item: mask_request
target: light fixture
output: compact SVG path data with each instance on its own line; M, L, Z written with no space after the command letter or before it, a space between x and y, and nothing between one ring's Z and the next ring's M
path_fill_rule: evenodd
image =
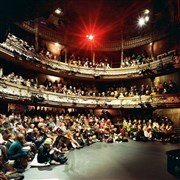
M92 36L91 34L89 37L89 40L93 40L94 38L93 34Z
M138 25L141 27L145 25L145 21L144 17L140 17L138 21Z
M145 16L146 15L150 13L150 10L149 9L145 9L144 12Z
M94 36L92 35L87 35L85 36L89 39L88 40L92 41L94 38Z
M149 16L145 16L144 18L145 22L148 22L149 20Z
M58 7L55 11L56 14L61 14L62 10L59 8Z
M57 42L53 44L58 47L59 46L61 45Z
M150 15L149 17L150 10L148 9L146 9L142 12L144 13L140 16L142 17L139 17L138 22L139 27L141 27L147 24L148 21L149 23Z

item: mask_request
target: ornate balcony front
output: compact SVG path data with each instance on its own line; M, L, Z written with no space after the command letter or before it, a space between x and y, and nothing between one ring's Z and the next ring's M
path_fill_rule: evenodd
M180 67L176 65L179 64L179 61L174 61L174 57L171 54L164 57L159 60L153 61L149 63L135 66L131 67L117 68L87 68L87 67L71 65L54 60L48 59L21 47L16 45L15 43L10 42L6 42L0 45L0 56L5 59L14 63L16 63L22 66L24 65L26 68L39 70L37 71L50 75L59 76L80 79L93 80L91 79L98 80L110 80L129 79L147 77L155 76L168 73L174 71ZM142 70L146 70L146 69L150 70L150 73L141 75L138 73ZM160 63L163 67L162 71L156 71Z
M26 86L19 85L9 82L1 80L0 81L0 98L1 100L13 102L18 103L32 104L40 106L49 106L77 108L112 108L116 109L121 108L155 108L162 107L160 108L173 107L180 107L180 94L157 95L155 96L148 96L142 95L144 96L122 97L117 98L111 97L101 97L87 96L83 96L69 95L61 93L57 93L46 91L41 91L37 89L25 87ZM32 96L37 95L43 98L43 102L32 102Z

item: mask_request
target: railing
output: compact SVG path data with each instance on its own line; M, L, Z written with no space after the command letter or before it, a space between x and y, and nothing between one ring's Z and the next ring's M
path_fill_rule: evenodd
M65 41L63 37L64 37L63 35L55 31L50 29L46 26L40 25L39 23L38 27L39 31L38 29L38 35L46 39L57 42L57 41L62 42L66 43L65 42ZM20 24L21 23L17 23L17 25L29 32L35 34L37 30L36 31L36 27L33 23L33 25L27 21L28 22L24 22Z
M180 104L180 94L164 94L162 95L157 95L152 98L152 104L156 104L156 106L160 106L163 105L165 107L169 105L170 104L178 104L176 105Z
M168 95L168 102L164 99L167 95L149 96L145 96L123 97L116 98L112 97L101 97L87 96L67 95L65 94L46 91L41 91L37 89L31 88L5 81L1 80L0 81L0 98L2 99L6 99L22 101L27 100L31 101L31 98L33 94L37 94L42 96L44 98L44 102L40 102L37 104L44 105L53 105L65 107L78 107L99 108L140 108L150 105L153 107L158 105L165 106L165 108L167 104L171 105L172 104L176 104L176 105L180 104L180 94L170 95ZM175 101L172 100L175 99Z
M160 62L164 67L166 64L170 64L174 63L173 59L173 55L170 55L166 57L164 57L160 60L158 60L148 63L136 66L131 67L119 68L109 68L111 69L103 68L89 68L80 66L70 65L66 63L58 62L60 61L48 59L32 52L24 49L10 42L5 42L7 43L0 44L0 51L9 55L13 57L15 57L15 51L17 56L22 62L22 60L30 62L36 64L37 62L42 65L45 65L48 70L59 73L66 73L67 76L72 76L72 73L74 77L92 78L101 77L101 79L112 79L119 78L117 79L132 77L139 77L139 71L143 69L157 70L156 69ZM33 62L29 60L29 59L33 60ZM18 58L14 58L14 60L17 59ZM24 58L20 57L23 56Z

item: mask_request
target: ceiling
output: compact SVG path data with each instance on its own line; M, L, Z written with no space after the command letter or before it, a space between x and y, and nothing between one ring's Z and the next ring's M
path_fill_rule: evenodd
M152 0L107 0L65 0L61 7L64 13L60 18L60 30L65 30L67 34L72 36L83 37L87 34L92 34L99 38L107 39L111 38L111 40L119 38L120 40L120 35L122 31L127 32L127 28L130 29L129 26L136 26L138 17L141 15L144 9L151 8ZM57 19L54 20L57 22Z
M121 33L128 36L133 35L134 32L138 33L143 30L137 27L137 22L138 18L142 15L144 9L152 9L156 0L50 0L12 0L3 0L0 7L0 24L7 22L19 22L27 20L37 19L39 17L44 17L44 25L54 29L61 32L66 33L66 35L77 37L85 37L86 34L93 34L96 38L103 39L107 39L116 40L121 38ZM54 10L61 7L63 13L60 15L55 15ZM158 0L159 5L164 11L162 4L165 0ZM143 29L147 28L148 26Z

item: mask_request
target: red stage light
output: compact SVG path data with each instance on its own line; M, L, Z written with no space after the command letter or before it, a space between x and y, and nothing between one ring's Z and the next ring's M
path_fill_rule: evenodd
M86 35L86 37L89 38L87 39L92 41L94 38L94 36L92 35Z

